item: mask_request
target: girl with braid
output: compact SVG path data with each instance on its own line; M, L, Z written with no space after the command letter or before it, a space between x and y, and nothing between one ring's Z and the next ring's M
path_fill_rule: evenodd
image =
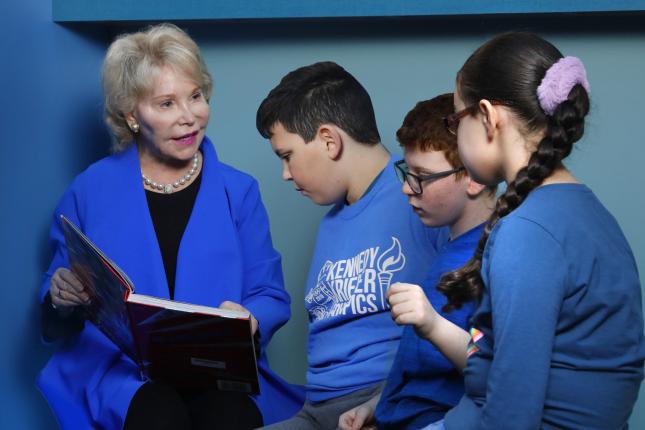
M465 395L443 420L428 427L434 429L625 429L642 381L645 352L640 283L634 256L618 224L589 188L579 182L562 163L583 134L585 117L589 110L589 88L583 63L576 57L564 57L552 44L531 33L508 33L493 38L474 52L456 76L455 113L445 119L445 126L458 136L459 155L471 177L484 185L506 181L507 189L499 199L472 259L462 268L444 275L437 287L449 298L444 310L458 309L472 299L480 301L468 334L428 308L425 331L433 343L458 367L464 368Z

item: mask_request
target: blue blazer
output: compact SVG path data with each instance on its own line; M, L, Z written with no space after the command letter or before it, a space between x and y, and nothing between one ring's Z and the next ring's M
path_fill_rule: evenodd
M254 397L266 424L289 418L299 410L304 400L302 390L288 384L270 370L264 350L273 335L290 317L290 298L284 289L280 255L273 249L267 216L255 179L220 162L209 139L205 137L201 147L203 156L202 181L191 215L179 247L174 299L214 307L226 300L242 303L258 320L262 352L258 362L260 381L260 394ZM75 179L62 198L55 212L50 234L53 259L44 279L40 296L42 301L48 291L51 277L58 267L68 267L67 254L58 216L62 213L79 226L87 236L127 273L139 293L168 298L169 292L161 255L142 183L136 146L132 145L123 152L103 159L92 165ZM121 429L130 401L142 383L136 365L87 320L81 333L68 340L53 355L38 377L38 384L63 429L105 428Z

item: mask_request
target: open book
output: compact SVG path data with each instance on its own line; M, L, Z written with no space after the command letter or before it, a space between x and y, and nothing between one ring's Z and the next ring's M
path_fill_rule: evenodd
M61 221L69 256L70 269L79 279L90 297L90 304L85 307L87 318L139 366L143 379L161 379L177 386L208 386L220 389L255 393L259 391L255 346L251 332L250 314L246 313L174 301L135 293L134 286L125 273L96 246L68 219L61 215Z

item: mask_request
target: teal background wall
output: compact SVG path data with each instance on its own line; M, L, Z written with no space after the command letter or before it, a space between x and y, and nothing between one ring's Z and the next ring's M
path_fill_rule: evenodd
M352 24L338 25L321 35L319 24L297 26L288 31L278 26L260 26L264 35L234 37L228 32L202 34L201 29L194 31L215 80L214 103L209 131L223 160L250 172L260 181L261 189L269 213L275 245L282 254L287 285L292 297L292 319L275 337L269 349L273 367L290 381L301 383L306 367L306 315L303 309L303 290L317 221L325 212L291 190L293 186L280 180L280 163L254 128L255 111L263 98L285 73L299 66L322 60L333 60L342 65L359 79L372 95L382 139L392 152L401 153L395 141L395 133L407 111L418 101L452 90L455 73L471 52L497 30L514 28L512 20L493 22L493 32L478 23L481 30L464 34L460 29L435 31L425 23L407 23L406 28L389 22L352 29ZM584 138L577 146L567 163L577 177L589 185L619 221L635 253L640 273L645 273L645 230L642 225L645 213L645 182L642 177L645 158L645 132L643 128L645 85L645 32L611 33L561 33L548 28L543 33L566 54L580 56L586 65L591 86L592 108ZM645 429L645 396L641 396L632 418L632 428Z
M322 60L336 60L354 74L372 95L383 141L395 153L400 153L393 137L405 113L419 100L452 90L455 72L474 48L495 32L516 28L533 28L552 40L564 53L581 57L587 66L592 89L592 108L585 137L571 156L568 164L576 175L590 185L617 218L633 248L641 273L645 270L645 230L641 225L645 209L642 168L645 157L645 142L642 119L645 115L645 17L641 15L575 16L538 16L398 19L180 23L198 40L215 81L209 132L223 160L257 177L271 221L275 246L282 254L287 286L292 296L292 320L277 334L268 351L274 368L291 382L303 383L306 364L306 316L303 310L303 291L317 223L325 211L295 193L280 178L280 164L254 127L255 111L260 101L285 73L299 66ZM0 260L4 284L0 291L0 428L55 429L55 423L33 382L51 351L39 344L36 296L42 272L48 263L47 231L55 203L74 176L93 161L107 154L108 136L101 122L100 66L106 45L117 32L138 28L140 24L57 25L52 22L50 0L25 0L2 5L0 39L4 60L0 72L2 91L0 162L1 185L8 194L2 202ZM631 419L632 429L645 428L645 396L641 396Z

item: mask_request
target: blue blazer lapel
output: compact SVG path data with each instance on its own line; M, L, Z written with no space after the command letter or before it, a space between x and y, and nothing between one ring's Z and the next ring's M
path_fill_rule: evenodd
M243 270L241 252L232 206L225 179L214 148L209 138L204 138L201 148L204 158L201 183L191 215L179 247L175 285L175 299L193 303L217 306L224 300L242 302L243 282ZM134 283L136 292L164 298L170 297L162 258L149 210L141 177L136 145L132 146L125 151L111 158L104 171L96 180L102 182L94 188L97 192L88 208L93 214L91 219L100 219L87 234L106 254L120 266Z
M201 185L187 226L181 241L178 256L175 286L175 300L214 306L218 306L223 300L241 301L243 272L241 252L227 188L215 150L210 140L205 137L201 147L204 158Z
M101 197L105 213L101 215L107 218L106 229L102 235L108 243L106 248L100 245L104 252L122 268L134 283L136 292L168 299L169 293L162 258L148 206L142 181L136 145L133 145L122 153L116 156L115 162L111 164L106 180L113 184L112 190Z

